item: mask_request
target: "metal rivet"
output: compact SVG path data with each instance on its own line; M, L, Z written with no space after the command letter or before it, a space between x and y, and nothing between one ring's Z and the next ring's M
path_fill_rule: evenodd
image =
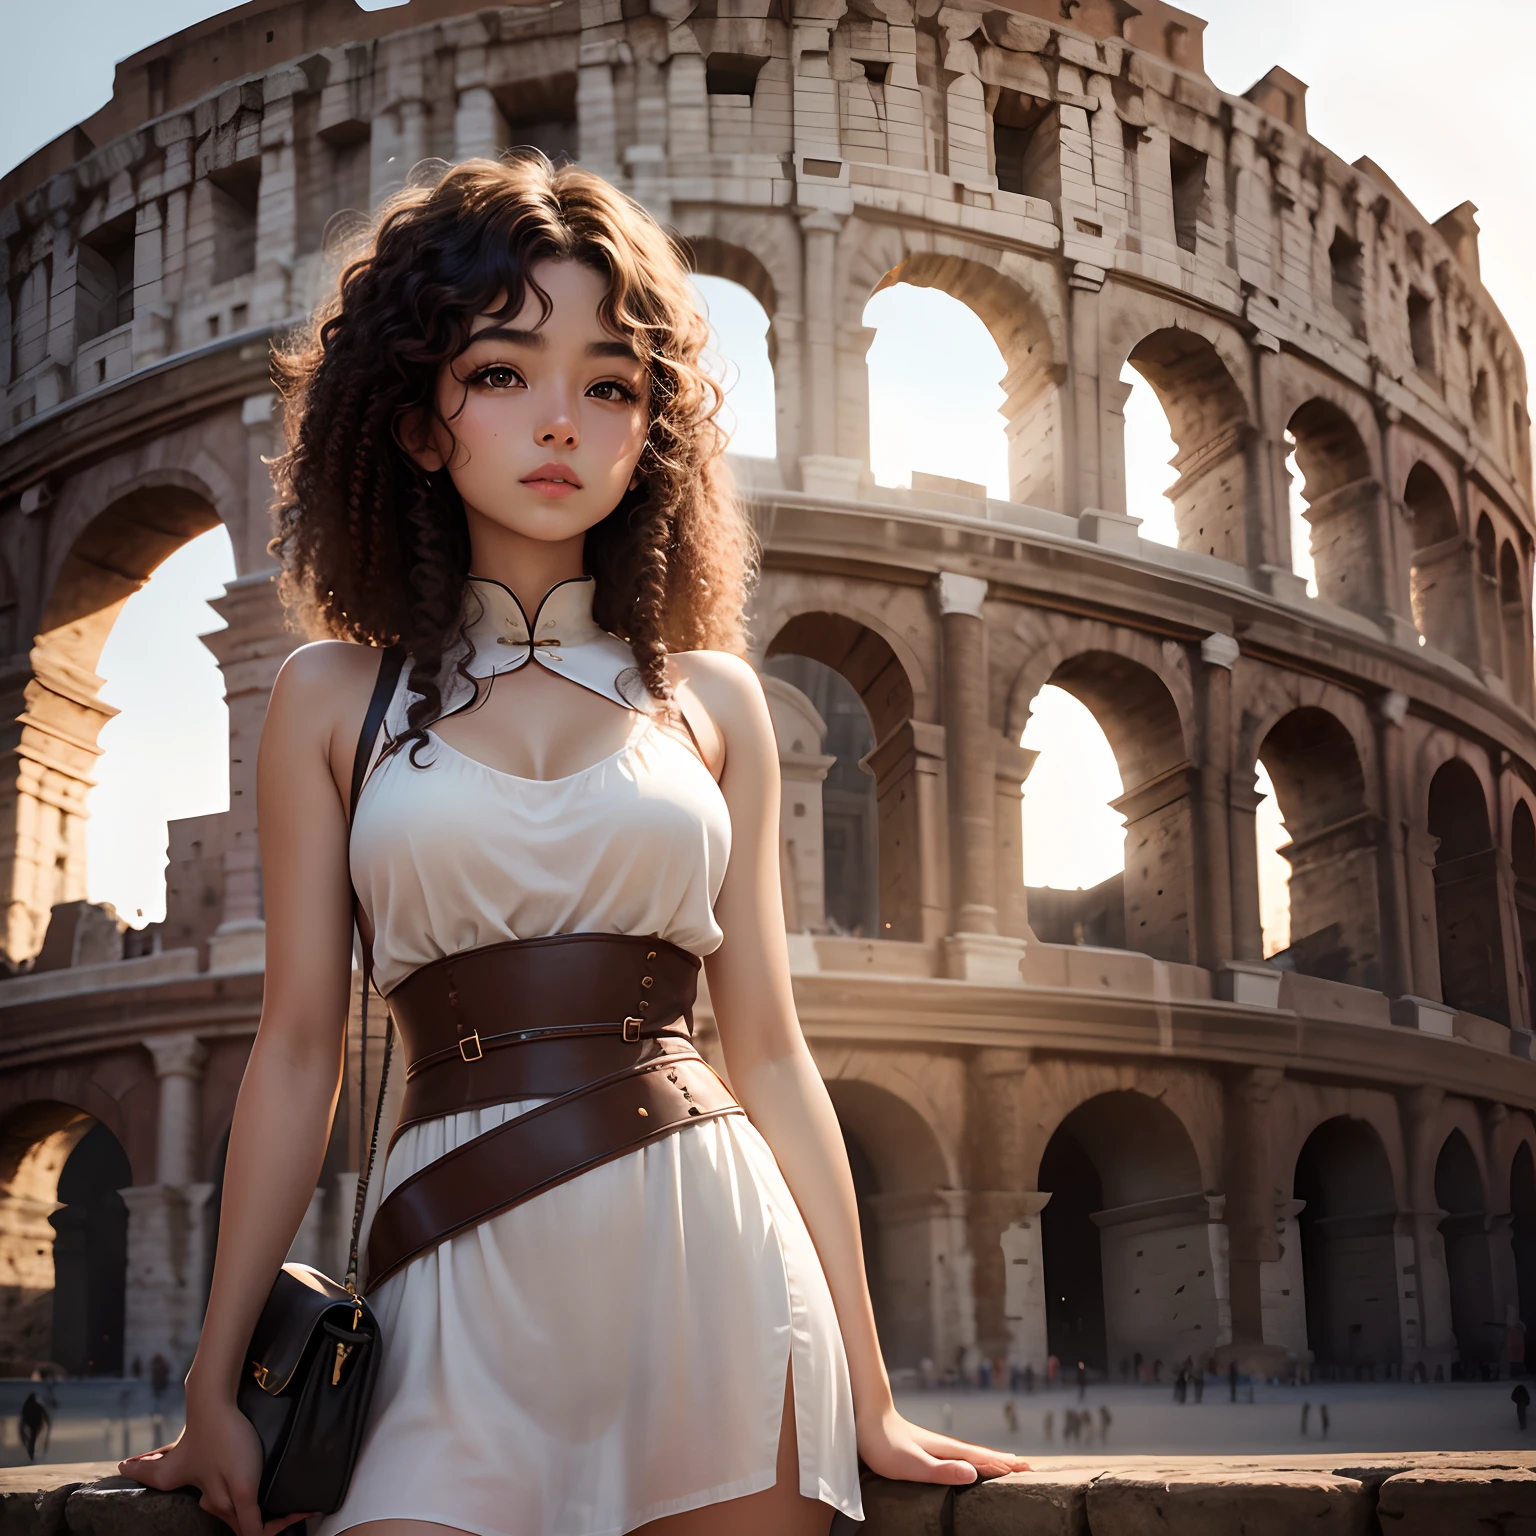
M640 1107L637 1112L640 1117L648 1117L648 1111L645 1107Z
M650 976L644 976L641 982L642 987L649 989L653 986L654 982L653 978Z
M647 954L646 958L647 962L654 961L657 957L657 953L653 951Z

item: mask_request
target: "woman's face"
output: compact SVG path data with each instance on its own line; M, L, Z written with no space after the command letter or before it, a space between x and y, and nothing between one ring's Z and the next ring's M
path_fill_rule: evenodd
M548 259L533 266L530 276L551 302L547 319L531 288L520 311L509 320L482 314L475 320L469 346L440 373L437 402L442 421L432 423L430 445L415 455L428 469L446 466L468 510L522 537L551 542L578 537L613 510L631 483L648 430L648 377L628 342L605 329L597 310L607 291L606 280L584 264Z

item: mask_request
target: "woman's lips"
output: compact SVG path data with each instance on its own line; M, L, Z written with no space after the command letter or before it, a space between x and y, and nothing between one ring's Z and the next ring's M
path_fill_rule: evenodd
M523 479L521 483L543 496L557 499L570 495L581 488L580 481L568 467L560 464L545 464Z

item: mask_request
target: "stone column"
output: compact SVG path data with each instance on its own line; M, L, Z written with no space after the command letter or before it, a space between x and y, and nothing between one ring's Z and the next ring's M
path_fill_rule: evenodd
M297 69L275 72L268 76L260 136L261 162L255 237L255 259L249 319L252 324L279 321L291 316L296 306L291 285L298 235L297 173L293 118L293 89L304 84L304 75Z
M1239 645L1231 635L1212 633L1201 642L1200 695L1201 756L1199 780L1201 845L1197 854L1196 895L1196 951L1200 964L1214 971L1234 956L1233 895L1236 877L1231 844L1229 783L1231 771L1231 689L1233 668L1239 656Z
M1253 771L1229 772L1227 807L1228 840L1231 874L1230 896L1233 955L1237 960L1260 961L1263 956L1262 918L1258 882L1256 811L1263 797L1258 792Z
M1407 771L1402 727L1409 703L1405 694L1390 690L1377 700L1374 720L1379 757L1380 791L1384 833L1378 845L1378 905L1380 914L1383 991L1393 997L1419 992L1415 984L1410 906L1405 799Z
M153 1057L160 1090L158 1122L156 1184L122 1190L128 1214L124 1361L140 1360L145 1369L157 1353L169 1360L175 1374L187 1369L200 1328L209 1255L207 1248L207 1206L213 1185L195 1180L200 1121L200 1083L207 1052L194 1034L152 1037L145 1042Z
M1263 1266L1277 1262L1281 1256L1275 1230L1276 1198L1268 1135L1270 1103L1284 1076L1279 1069L1253 1068L1228 1081L1225 1104L1225 1171L1232 1343L1240 1368L1266 1375L1277 1372L1286 1355L1282 1344L1265 1336Z
M817 206L800 212L804 279L803 370L800 383L802 407L799 433L801 453L800 469L803 489L811 493L850 499L856 497L864 466L862 458L846 458L839 455L838 407L839 381L836 262L837 238L844 221L843 214Z
M1030 1051L1007 1048L987 1048L976 1051L967 1074L967 1146L968 1178L967 1217L978 1355L987 1360L1006 1358L1021 1366L1029 1359L1015 1356L1015 1347L1034 1348L1043 1329L1043 1278L1040 1317L1031 1319L1018 1279L1009 1284L1014 1259L1040 1258L1038 1218L1045 1201L1033 1187L1036 1178L1024 1172L1022 1086L1032 1060ZM1010 1318L1010 1298L1021 1307L1017 1318Z
M996 900L999 934L1020 939L1030 938L1022 843L1022 798L1024 785L1039 755L1037 751L1017 746L1005 739L994 741L996 757L995 795L996 879Z
M224 904L219 925L210 941L210 970L260 969L264 963L264 926L257 837L255 781L256 753L269 696L282 663L300 640L285 628L270 566L234 580L211 606L228 620L228 628L202 637L225 673L230 735L230 807L226 820Z
M950 754L949 777L952 918L947 944L947 967L949 976L1010 986L1021 984L1018 968L1023 952L1021 940L998 934L997 883L997 805L998 738L988 724L988 666L982 606L988 587L983 579L941 571L937 584L943 634L943 707Z
M508 127L491 90L482 83L459 90L454 123L454 152L457 161L478 157L495 159L507 145Z
M896 728L861 761L876 779L879 838L880 937L935 943L950 931L948 827L946 812L946 746L944 726L913 719Z
M1404 1373L1408 1373L1416 1361L1422 1360L1431 1379L1438 1365L1449 1380L1451 1363L1457 1358L1449 1280L1440 1225L1446 1213L1439 1208L1433 1188L1437 1148L1431 1144L1437 1114L1444 1099L1443 1089L1423 1085L1400 1094L1399 1105L1406 1155L1407 1209L1398 1214L1399 1270L1407 1267L1400 1261L1405 1252L1411 1254L1411 1276L1399 1276L1403 1291ZM1412 1319L1412 1303L1416 1303L1417 1319Z

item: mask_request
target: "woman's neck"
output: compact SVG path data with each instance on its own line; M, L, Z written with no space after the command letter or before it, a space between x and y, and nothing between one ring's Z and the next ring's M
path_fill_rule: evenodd
M545 596L557 583L584 576L584 533L562 540L544 540L529 537L484 519L471 518L469 574L498 581L513 592L527 614L534 614Z

